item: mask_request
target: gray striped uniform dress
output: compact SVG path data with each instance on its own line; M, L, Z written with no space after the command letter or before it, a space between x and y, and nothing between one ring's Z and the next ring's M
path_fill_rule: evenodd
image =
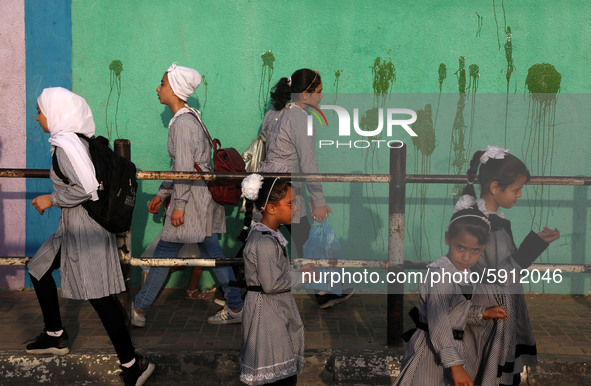
M507 311L507 321L499 320L495 323L494 338L488 343L483 343L491 347L485 360L489 362L484 380L491 380L496 377L501 384L513 384L513 376L522 372L524 366L532 366L537 364L537 349L523 293L523 286L519 281L521 269L529 266L549 245L535 233L530 231L518 249L515 245L510 223L500 211L495 213L483 210L491 222L491 228L490 239L477 264L473 269L482 272L489 269L504 270L511 280L502 280L506 283L489 284L482 286L483 295L474 298L473 303L483 305L487 307L498 305ZM484 336L478 327L469 326L466 333L475 336ZM517 281L513 283L511 274L509 273L514 270ZM479 207L484 208L483 203Z
M247 286L260 286L262 291L248 291L244 304L242 320L242 344L240 362L241 371L240 380L249 385L260 385L274 382L297 374L302 371L304 362L304 327L293 296L290 291L292 286L292 277L290 263L285 247L287 242L281 234L259 223L250 233L243 252Z
M115 234L109 232L92 219L80 204L90 199L90 194L86 194L65 152L60 147L56 147L55 152L60 169L70 181L69 185L65 184L55 173L52 166L50 173L50 178L54 187L54 191L51 195L51 201L54 207L61 208L61 216L58 229L41 246L28 264L29 273L37 279L41 278L49 269L56 255L61 247L61 295L66 298L87 300L100 298L113 294L119 293L125 290L125 286L118 255ZM88 148L86 141L81 142Z
M161 240L178 243L198 243L215 233L226 233L225 210L222 205L214 201L204 181L190 180L177 180L175 181L165 181L161 184L158 195L164 198L171 196L171 201L166 213L168 219L174 209L184 210L184 223L177 227L172 226L171 221L165 221L162 233ZM195 162L199 165L203 171L211 171L211 146L201 126L196 119L189 113L187 108L183 108L171 119L167 146L169 155L172 161L171 171L195 171Z
M492 323L482 319L483 306L474 306L464 293L463 286L452 282L436 283L425 282L419 285L420 297L418 308L420 322L425 328L417 328L406 346L405 354L401 366L401 372L392 385L412 385L416 386L455 385L450 370L451 366L462 365L473 381L479 370L481 353L476 353L475 347L468 347L461 335L467 324L484 325ZM443 256L428 266L431 272L459 272L447 257Z
M315 136L307 136L307 122L308 116L304 110L292 103L279 111L272 109L265 115L263 122L263 129L266 133L266 160L260 164L260 173L318 173L319 169L315 151ZM308 182L306 186L315 207L325 206L326 202L321 183ZM296 192L296 201L298 208L297 215L292 219L292 223L299 223L299 218L306 216L306 206L302 194L302 182L293 182L292 186Z

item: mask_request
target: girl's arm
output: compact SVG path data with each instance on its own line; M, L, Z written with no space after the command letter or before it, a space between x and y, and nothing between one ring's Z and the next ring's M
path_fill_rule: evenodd
M526 268L530 266L542 253L549 245L541 236L532 231L525 237L525 238L513 256L512 256L515 261L522 268Z
M91 195L86 193L69 159L61 147L56 147L55 152L60 170L69 181L70 183L67 185L58 178L59 182L54 183L54 191L50 196L52 205L61 208L67 208L74 207L90 199Z
M255 247L251 253L254 253L256 261L256 274L259 282L265 293L270 294L284 292L291 289L291 274L288 263L281 260L288 259L283 253L281 248L277 241L272 236L263 236L257 240ZM287 271L284 267L288 267Z

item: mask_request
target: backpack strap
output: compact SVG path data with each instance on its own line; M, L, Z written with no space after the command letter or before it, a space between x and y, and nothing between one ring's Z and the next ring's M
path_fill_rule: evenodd
M211 145L213 150L215 151L216 147L214 143L219 145L218 148L221 147L221 143L217 138L213 140L212 139L205 125L197 113L196 113L190 108L188 108L190 114L195 117L200 124L203 129L206 136Z
M56 151L55 150L52 156L52 165L54 172L58 178L60 178L64 183L68 185L70 184L70 180L63 174L59 166L57 159Z

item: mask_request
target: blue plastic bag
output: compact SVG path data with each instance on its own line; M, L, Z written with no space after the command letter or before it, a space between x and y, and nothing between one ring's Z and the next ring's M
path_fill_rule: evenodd
M303 246L303 257L307 259L340 259L342 256L341 246L334 231L326 221L322 221L321 223L312 225L308 239ZM321 267L317 267L313 268L320 272L320 279L318 283L306 283L306 288L311 290L322 291L327 291L341 296L341 282L331 284L330 279L337 277L330 274L334 271L340 273L341 269Z

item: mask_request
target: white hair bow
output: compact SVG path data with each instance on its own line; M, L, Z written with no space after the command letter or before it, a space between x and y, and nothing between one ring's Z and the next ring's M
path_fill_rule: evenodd
M480 163L485 164L486 164L489 159L504 159L506 154L508 154L510 150L495 146L488 146L484 149L481 149L485 152L484 153L480 158Z

